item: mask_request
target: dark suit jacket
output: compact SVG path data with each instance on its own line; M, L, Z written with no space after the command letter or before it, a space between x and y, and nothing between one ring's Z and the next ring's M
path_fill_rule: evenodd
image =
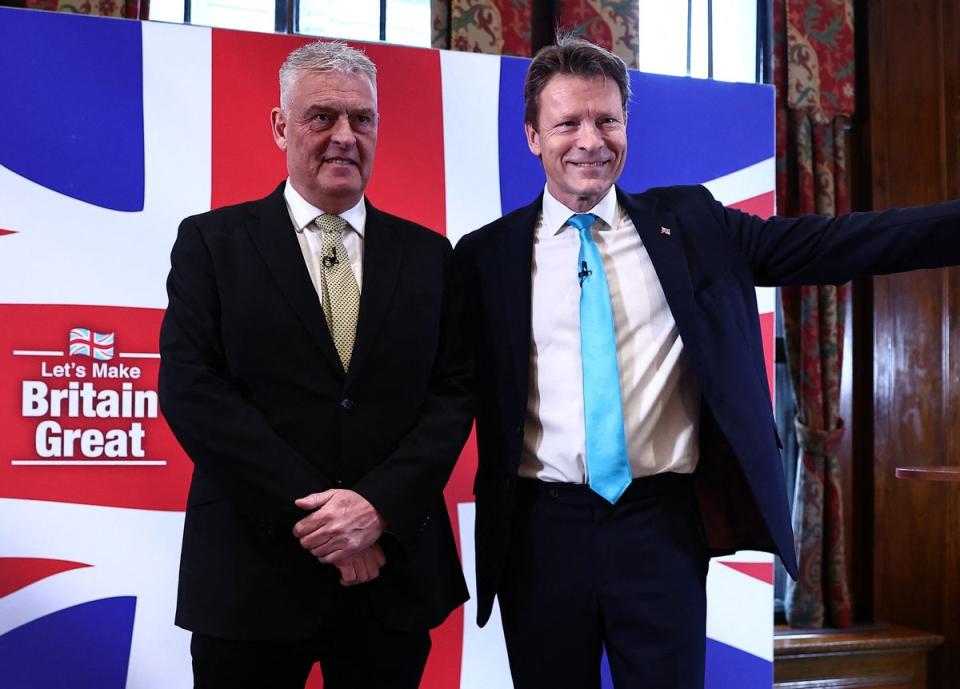
M722 207L703 187L669 187L634 195L617 190L618 200L634 222L655 267L700 388L702 403L697 491L708 544L715 555L749 548L777 553L793 577L797 567L783 472L764 363L755 287L794 284L842 283L859 276L960 263L960 202L922 208L842 216L763 219ZM476 351L477 433L480 463L475 483L478 609L478 621L485 624L502 579L509 545L528 389L531 326L531 267L533 232L541 207L542 198L461 239L455 252L464 277Z
M388 624L401 629L434 627L468 597L442 492L471 426L472 411L467 386L469 370L458 322L463 297L451 267L452 251L445 237L367 205L363 280L357 337L349 373L344 374L284 203L281 186L267 198L187 218L180 226L168 282L169 305L161 330L160 404L166 419L195 466L186 510L176 622L184 628L215 636L245 639L296 639L315 632L340 578L335 567L319 563L292 535L292 525L306 514L294 506L295 498L336 487L350 488L367 498L386 519L388 533L381 539L388 561L379 578L361 587Z

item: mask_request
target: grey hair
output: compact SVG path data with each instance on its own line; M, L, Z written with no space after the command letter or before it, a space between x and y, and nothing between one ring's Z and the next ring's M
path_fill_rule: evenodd
M279 69L280 100L281 108L286 109L289 93L297 76L303 71L332 72L347 75L365 76L369 80L375 99L377 94L376 83L376 66L364 53L340 41L316 41L298 48L289 54Z
M539 97L550 79L557 74L570 75L587 79L602 78L610 78L614 80L620 92L624 113L626 115L631 94L630 77L625 63L619 56L599 46L568 34L558 34L556 45L544 46L535 56L527 72L524 88L524 120L536 129L538 125L539 109Z

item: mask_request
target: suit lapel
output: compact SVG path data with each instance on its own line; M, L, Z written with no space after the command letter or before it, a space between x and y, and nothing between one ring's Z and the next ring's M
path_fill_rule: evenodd
M617 188L618 201L632 220L651 259L682 340L693 362L700 361L699 352L700 343L696 339L696 312L687 258L683 248L684 237L672 213L662 211L652 204L646 194L630 195Z
M282 183L276 191L260 203L261 214L248 225L248 232L277 284L279 290L297 315L336 371L342 371L342 365L329 332L320 300L309 275L283 196L284 185Z
M542 204L542 194L535 202L508 217L508 221L500 227L500 235L496 240L497 247L501 306L512 360L520 413L526 408L529 385L529 369L531 338L531 277L534 229Z
M367 202L367 216L364 239L363 277L356 337L349 371L347 375L347 384L364 362L377 339L378 333L392 301L404 256L404 244L392 226L389 217L379 211Z

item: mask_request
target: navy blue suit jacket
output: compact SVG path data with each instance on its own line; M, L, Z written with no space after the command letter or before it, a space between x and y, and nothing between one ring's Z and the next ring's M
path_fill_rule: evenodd
M837 217L761 218L723 207L701 186L654 188L639 195L617 190L618 201L631 217L653 262L701 392L700 462L696 471L697 490L707 541L714 555L748 548L776 553L794 578L797 566L783 471L764 362L755 286L843 283L860 276L960 263L960 202ZM503 576L510 535L528 391L531 332L531 271L533 232L542 204L540 199L462 238L455 252L464 277L475 345L479 466L475 484L478 608L478 622L485 624Z

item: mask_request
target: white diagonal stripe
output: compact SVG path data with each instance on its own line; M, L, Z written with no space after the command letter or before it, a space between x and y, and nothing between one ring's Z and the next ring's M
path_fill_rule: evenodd
M712 180L702 183L722 205L731 205L775 190L775 158L770 158L763 161Z

